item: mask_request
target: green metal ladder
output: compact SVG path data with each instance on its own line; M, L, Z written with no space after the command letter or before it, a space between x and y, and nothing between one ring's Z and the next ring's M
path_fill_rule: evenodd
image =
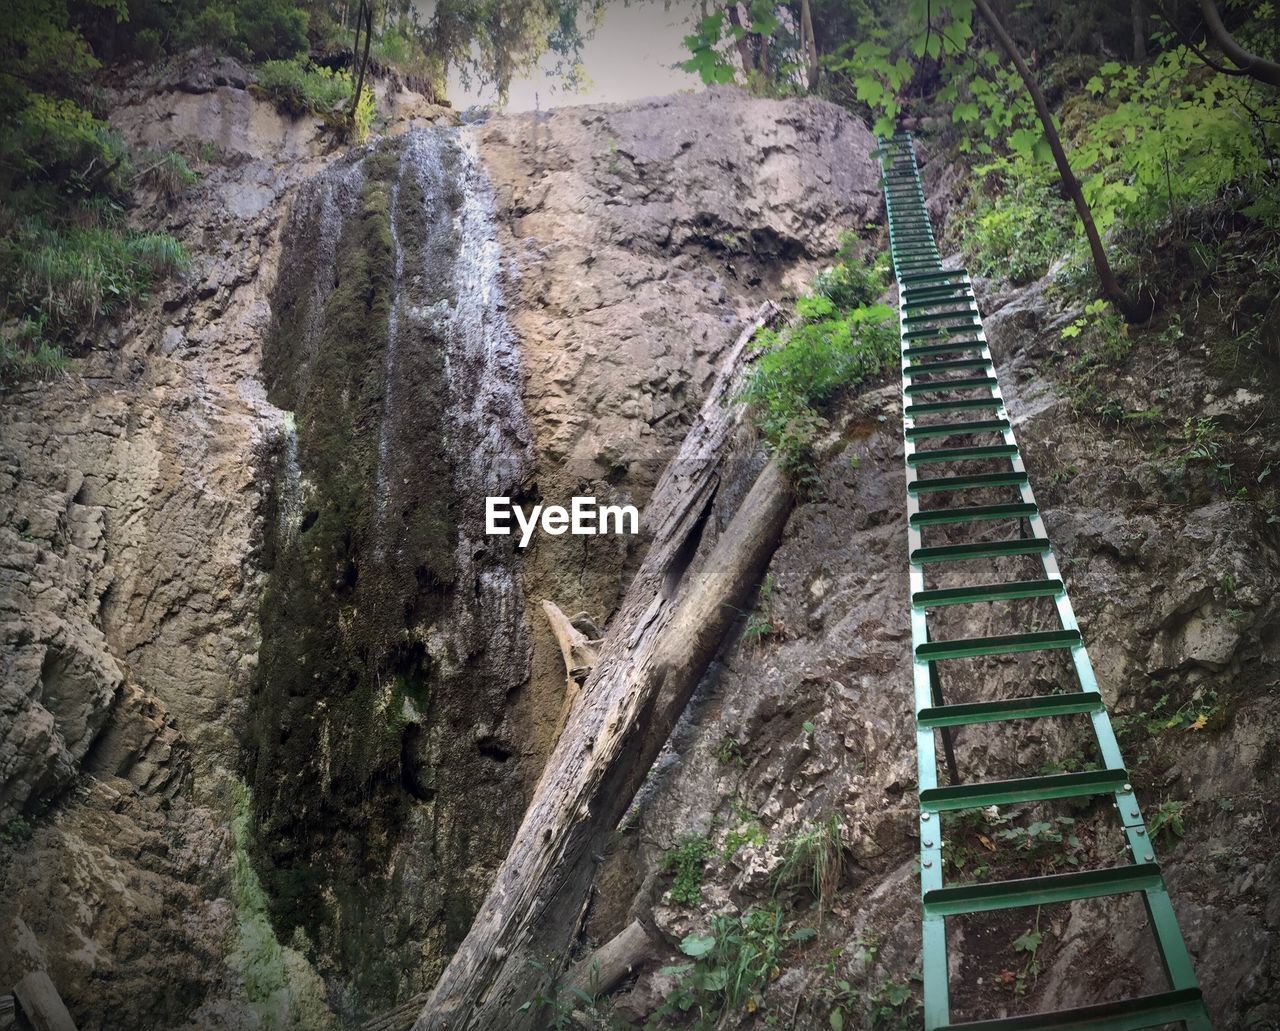
M893 265L899 288L914 691L918 758L920 853L923 929L924 1024L927 1031L942 1029L1140 1029L1178 1022L1195 1031L1212 1026L1081 635L1012 431L968 274L942 269L919 177L910 133L878 140ZM1116 895L1141 893L1170 987L1165 992L1049 1013L951 1023L946 919L953 916ZM944 886L942 813L979 807L1110 795L1118 809L1132 862L1117 867L993 882ZM960 783L951 742L951 728L981 723L1070 715L1089 715L1104 769L980 783ZM944 705L937 664L951 659L1068 648L1079 686L1065 693ZM1054 630L952 640L932 640L928 624L929 611L945 606L1035 598L1053 598L1061 626ZM1042 579L927 589L925 569L936 563L1011 555L1038 556L1044 570ZM1012 540L923 546L923 527L1016 520L1022 536ZM1018 501L950 508L921 507L927 494L1016 487ZM1008 469L971 475L920 475L926 467L987 459L1008 462ZM935 733L941 736L951 784L938 785ZM918 450L921 440L946 438L947 446ZM972 443L972 438L999 439L999 443Z

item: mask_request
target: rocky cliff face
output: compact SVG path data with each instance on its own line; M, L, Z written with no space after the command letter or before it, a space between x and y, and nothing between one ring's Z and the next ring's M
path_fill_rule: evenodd
M1005 396L1099 678L1170 883L1175 907L1218 1027L1269 1026L1280 1019L1266 986L1275 983L1280 917L1274 890L1279 866L1258 831L1274 821L1280 723L1275 704L1278 564L1274 493L1265 458L1279 413L1268 388L1276 372L1267 362L1223 361L1233 334L1228 317L1208 310L1183 338L1177 322L1134 335L1126 363L1098 385L1126 411L1156 410L1156 429L1123 428L1078 414L1080 354L1065 353L1061 330L1078 315L1044 281L1016 290L980 281L977 292ZM687 713L600 877L611 889L596 909L590 935L602 942L649 909L672 947L690 932L705 933L713 913L762 911L819 931L815 940L785 951L780 978L765 987L758 1008L804 1028L825 1028L837 1008L847 1026L917 1026L908 986L919 966L918 855L899 401L896 384L846 407L842 450L821 470L822 498L797 509L753 612ZM1109 1000L1166 988L1141 906L1130 900L1077 903L950 922L954 1017L972 1019ZM946 822L946 877L954 882L1114 864L1124 847L1110 807L1051 804ZM1096 760L1086 726L1067 720L1020 723L1017 735L972 726L957 734L957 764L965 781L1079 769ZM947 664L947 702L1051 692L1072 681L1062 657L1047 655ZM956 608L942 637L980 636L1027 629L1026 612L1007 604ZM676 978L662 971L645 974L615 1005L625 1019L649 1012L676 988ZM1184 426L1202 416L1215 418L1215 438L1201 451L1189 451ZM947 216L946 174L938 163L928 169L938 224ZM993 581L1037 575L1019 559L983 564ZM819 884L813 854L835 838L838 872ZM692 902L674 855L698 855ZM1016 942L1028 932L1040 935L1033 956ZM743 1013L730 1022L755 1027L760 1018Z
M642 500L742 317L791 273L801 282L874 207L864 131L830 107L750 101L736 94L546 115L530 137L526 119L497 119L470 131L408 130L413 109L394 97L391 140L346 158L329 152L317 126L281 118L247 92L242 72L192 67L117 89L114 121L137 142L201 152L202 181L169 208L158 198L138 218L178 234L196 257L190 274L93 345L76 376L11 395L4 408L6 515L4 732L5 860L0 964L6 975L48 969L83 1027L320 1026L428 986L471 917L553 736L564 680L549 634L532 616L542 596L608 616L637 542L533 550L523 564L478 534L474 501L488 492L551 500L577 492ZM825 189L795 189L797 169L814 168ZM490 202L481 162L491 168L497 199Z
M544 598L603 627L645 545L642 538L541 537L525 553L481 535L477 504L487 492L558 504L579 493L642 505L702 397L718 358L760 301L799 287L881 209L866 129L829 104L756 100L731 91L502 118L458 129L405 94L384 97L388 138L348 153L250 95L237 68L190 66L116 88L113 120L137 142L202 152L202 181L170 207L157 197L137 218L181 236L195 257L193 270L92 345L73 376L6 396L0 420L0 975L48 969L82 1028L338 1026L430 986L472 917L558 732L565 670L538 606ZM756 1011L729 1022L827 1028L838 1005L850 1026L913 1018L899 991L919 959L901 465L896 390L888 386L847 404L819 496L798 507L752 614L704 684L604 863L586 931L597 942L650 911L672 944L719 913L770 909L818 936L787 950ZM1276 820L1276 553L1274 524L1216 467L1275 438L1274 373L1223 368L1214 320L1190 326L1167 376L1168 352L1146 337L1108 391L1147 404L1159 389L1167 426L1215 413L1231 433L1216 464L1181 454L1163 438L1076 417L1058 331L1073 315L1039 285L981 294L989 333L1037 490L1145 805L1182 802L1183 833L1158 842L1195 961L1222 1026L1268 1026L1280 920L1266 830ZM1032 925L1011 919L957 931L966 1014L1079 1002L1094 973L1118 992L1158 978L1130 923L1095 904L1043 913L1039 978L1011 943ZM954 825L949 873L1104 861L1113 847L1105 811L1057 808L1000 823ZM967 776L1080 766L1083 736L1068 724L1012 738L966 731L958 745ZM1050 689L1061 672L1048 658L958 673L947 691ZM656 963L616 1003L619 1016L649 1013L673 985ZM839 859L818 883L786 873L800 839ZM694 884L673 896L670 849L697 843ZM1073 828L1054 849L1020 853L1028 823ZM955 633L995 633L1010 613L995 609Z

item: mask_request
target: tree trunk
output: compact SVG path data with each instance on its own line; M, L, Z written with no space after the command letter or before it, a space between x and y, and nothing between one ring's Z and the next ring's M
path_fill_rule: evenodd
M602 996L610 993L636 970L657 955L658 948L641 920L634 920L617 935L573 968L566 979L567 986L592 996Z
M360 101L369 57L373 27L373 12L371 4L372 0L361 0L361 9L357 16L359 20L363 19L365 26L365 39L364 52L360 64L358 77L353 95L350 117L354 120ZM359 28L357 28L357 47L359 39Z
M810 0L802 0L801 7L801 32L807 63L807 87L810 92L814 92L817 88L819 80L819 57L813 29Z
M669 463L644 514L654 540L603 641L597 663L578 696L509 851L472 926L414 1025L415 1031L525 1029L545 1026L546 1012L520 1008L539 994L555 993L545 971L558 972L581 928L594 875L603 851L747 597L768 564L794 502L790 488L776 461L768 463L715 543L712 508L722 477L725 448L741 416L731 401L741 385L748 340L777 310L766 304L732 349L678 455Z
M1213 0L1200 0L1201 9L1210 39L1222 50L1225 55L1243 71L1253 78L1270 85L1280 87L1280 64L1246 51L1232 36L1223 23Z
M1116 305L1129 323L1144 322L1152 314L1153 304L1136 303L1122 289L1110 265L1105 248L1079 183L1072 170L1043 93L1013 40L990 7L988 0L975 0L976 9L1014 65L1030 95L1055 161L1064 190L1072 201L1083 226L1104 297Z
M1146 19L1143 0L1131 0L1131 13L1133 33L1133 53L1135 62L1141 62L1147 60L1147 49L1146 42L1147 36Z
M737 30L736 37L736 45L743 67L744 75L748 78L756 69L756 64L739 11L739 5L735 2L727 5L727 11L730 23Z

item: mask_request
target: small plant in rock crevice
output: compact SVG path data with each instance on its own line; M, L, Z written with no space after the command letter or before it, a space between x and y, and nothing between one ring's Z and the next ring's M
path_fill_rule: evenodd
M545 979L547 987L538 991L533 998L519 1007L519 1012L536 1012L542 1022L538 1025L551 1031L568 1031L575 1028L609 1028L615 1026L610 1001L603 997L599 989L599 963L593 961L587 989L563 983L559 964L549 958L546 962L531 959L530 964Z
M808 888L818 906L819 921L832 902L844 870L844 848L841 836L844 821L838 812L808 824L787 839L782 863L773 878L774 892L793 886L803 886Z
M691 835L685 838L674 849L667 851L664 869L675 876L670 892L671 899L674 903L688 907L696 906L701 900L702 883L706 862L712 851L710 843L706 836Z
M849 946L855 950L848 979L836 977L837 962L843 954L843 949L836 950L831 961L823 966L824 975L818 986L820 1009L826 1011L828 1024L832 1031L852 1031L857 1028L868 1028L880 1031L912 1031L919 1026L920 1004L909 982L889 977L878 979L874 976L882 938L874 931L864 931L857 934Z
M788 926L779 907L749 909L741 914L721 914L712 918L708 934L689 933L679 947L690 962L663 968L661 973L676 976L676 986L645 1024L647 1031L675 1027L712 1031L731 1013L763 1013L765 988L780 973L782 959L792 948L812 939L817 933L813 928Z
M1184 814L1187 805L1185 801L1167 800L1158 805L1148 816L1148 829L1151 840L1164 842L1170 845L1184 836L1186 830Z
M777 632L773 621L772 604L773 579L771 573L765 576L759 588L756 606L747 616L746 624L742 632L742 638L749 643L759 645L762 641Z
M742 848L748 845L758 847L765 843L767 836L758 814L739 804L734 805L734 820L726 834L721 853L724 862L730 862Z

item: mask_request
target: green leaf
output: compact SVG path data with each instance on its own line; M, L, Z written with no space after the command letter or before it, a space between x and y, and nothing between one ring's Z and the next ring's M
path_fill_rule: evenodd
M680 948L685 955L695 958L708 954L716 943L716 938L712 935L701 936L691 932L681 941Z
M1054 163L1054 156L1047 137L1042 134L1033 146L1033 153L1035 160L1041 163L1048 164Z
M832 314L835 310L835 305L829 298L820 295L799 298L796 303L796 313L807 319L818 319Z
M1024 157L1030 158L1033 153L1033 149L1039 137L1037 133L1029 129L1021 128L1016 130L1009 136L1009 145L1012 150Z
M830 1012L829 1019L829 1024L833 1031L843 1031L844 1023L843 1012L839 1008L835 1008Z
M885 93L884 87L878 80L871 76L860 76L855 79L855 95L858 100L865 102L874 107L879 104Z
M952 115L953 121L960 123L970 123L978 120L980 116L980 109L977 103L969 102L963 102L955 105L952 111Z
M1030 930L1014 940L1013 945L1015 950L1027 952L1033 954L1037 951L1041 944L1042 940L1042 934L1038 931Z

